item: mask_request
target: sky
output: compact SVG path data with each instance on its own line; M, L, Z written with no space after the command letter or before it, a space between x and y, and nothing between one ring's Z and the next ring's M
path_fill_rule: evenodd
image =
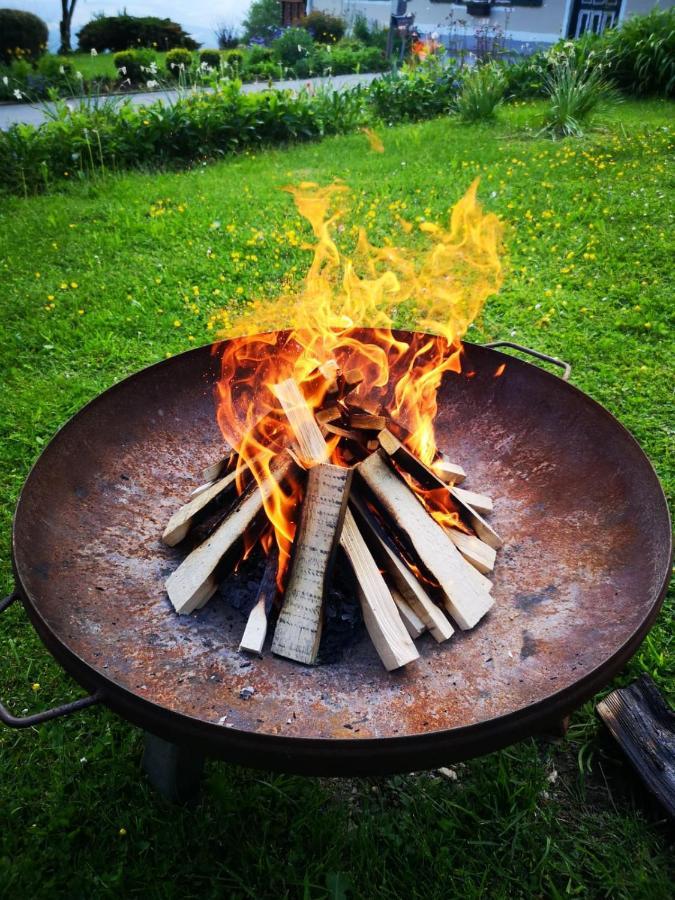
M72 35L75 46L77 31L97 13L102 12L108 15L115 15L125 7L130 15L153 15L162 18L168 17L177 22L199 42L208 47L216 46L213 28L219 23L240 24L250 4L249 0L192 0L188 4L179 0L139 0L77 0L73 20ZM35 13L47 23L50 31L49 48L54 51L58 48L59 37L58 32L61 9L61 0L0 0L0 4L5 8L17 8Z

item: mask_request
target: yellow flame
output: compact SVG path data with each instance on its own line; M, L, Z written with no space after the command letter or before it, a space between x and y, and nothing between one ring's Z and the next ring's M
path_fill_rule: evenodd
M452 210L448 227L425 222L419 226L428 241L425 249L372 245L362 228L352 257L341 252L334 237L338 225L347 213L348 189L339 183L321 187L309 181L288 189L300 214L309 221L316 241L309 269L298 293L256 303L220 336L231 340L215 348L221 355L221 377L217 387L218 421L225 439L240 452L242 466L248 464L258 482L269 475L271 460L292 438L271 386L291 376L297 380L314 410L322 404L328 386L324 378L316 378L317 367L332 360L344 371L356 368L364 375L356 396L380 399L408 445L426 464L432 463L436 450L433 422L437 411L436 395L445 371L461 371L461 339L489 296L498 290L503 276L500 255L502 227L496 215L483 212L477 198L478 178ZM295 528L292 518L299 488L274 491L264 506L275 529L280 551L280 568L286 563ZM391 331L396 321L414 319L422 331L405 340ZM341 465L339 453L332 460Z

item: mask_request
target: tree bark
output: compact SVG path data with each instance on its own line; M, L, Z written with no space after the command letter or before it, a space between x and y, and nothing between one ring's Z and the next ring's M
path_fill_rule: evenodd
M59 25L60 35L60 41L59 54L66 54L72 52L71 41L71 26L76 0L62 0L62 17Z

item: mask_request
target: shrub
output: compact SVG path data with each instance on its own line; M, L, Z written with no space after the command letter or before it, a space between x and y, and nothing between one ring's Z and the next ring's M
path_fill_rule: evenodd
M38 72L47 79L55 83L60 81L67 80L74 77L75 73L74 67L71 61L66 57L48 54L42 57L38 64Z
M271 47L261 46L263 45L253 45L248 49L247 59L247 63L251 65L255 65L261 62L266 62L271 61L274 57L274 53Z
M465 122L474 122L494 119L498 107L502 102L506 87L506 81L501 68L492 61L475 67L465 77L456 104L456 108L461 120Z
M233 49L237 47L239 42L239 32L236 26L226 23L219 23L214 30L219 49L222 50Z
M261 39L269 42L278 35L281 16L278 0L252 0L245 19L243 21L244 39L247 43L253 39Z
M572 53L561 52L551 56L551 70L546 75L544 80L545 90L550 99L544 118L544 130L553 137L580 136L583 132L583 126L603 104L618 99L615 89L605 77L601 67L592 65L589 61L579 64Z
M279 38L274 41L272 46L276 57L286 66L292 67L298 60L311 54L314 46L312 38L308 32L301 28L287 28Z
M502 71L505 81L505 97L512 99L525 99L540 96L544 93L544 76L547 64L545 54L541 52L514 61L504 65Z
M46 48L48 39L48 27L42 19L32 13L13 9L0 9L0 62L8 64L14 59L23 58L34 60L43 54Z
M119 73L121 78L128 78L132 82L137 83L148 80L157 73L157 63L156 58L152 52L148 50L141 49L137 50L129 50L115 53L113 59L114 64Z
M655 9L647 15L636 15L624 21L620 27L603 33L596 45L597 57L606 67L606 72L620 89L630 94L639 95L655 94L672 97L675 93L675 7L665 10Z
M166 68L173 77L178 78L181 72L186 72L191 68L193 60L192 54L189 50L182 48L175 48L167 53L165 61Z
M94 49L98 51L106 50L121 51L129 48L144 47L166 50L178 47L183 47L190 50L197 49L200 45L176 23L170 20L150 16L144 17L134 17L124 13L117 16L96 16L78 32L79 48L84 51Z
M199 52L199 59L200 63L204 63L211 68L216 69L220 69L221 55L219 51L214 49L204 49Z
M456 97L459 85L456 68L452 66L442 66L434 56L425 61L413 70L405 68L400 72L375 80L370 86L370 96L376 114L387 122L424 119L449 112Z
M239 70L243 67L244 61L244 53L240 50L231 50L223 53L223 60L231 67ZM271 50L269 59L272 57Z
M302 28L309 32L315 41L319 43L330 44L336 43L341 40L344 35L346 28L346 23L340 18L325 12L315 10L302 18L299 23Z

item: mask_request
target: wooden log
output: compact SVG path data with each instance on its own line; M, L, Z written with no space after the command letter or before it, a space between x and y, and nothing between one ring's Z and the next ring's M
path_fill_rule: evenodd
M452 483L456 485L464 481L467 477L464 469L459 465L450 461L442 456L433 462L431 467L434 473L445 483Z
M184 539L198 514L212 501L234 487L237 473L233 471L204 490L175 512L169 520L162 536L163 542L169 546L174 546Z
M205 468L202 472L202 477L205 483L217 479L230 463L235 453L235 450L230 450L219 459Z
M464 558L476 568L480 573L485 574L492 571L494 567L496 556L496 551L486 543L482 541L474 535L470 535L453 528L448 528L447 533L453 543L462 554Z
M410 488L387 464L379 450L357 465L357 469L391 520L392 524L407 536L408 541L423 564L442 589L444 605L461 629L473 628L494 603L487 590L479 586L475 579L467 573L472 571L441 526L427 512Z
M354 431L335 425L332 423L326 423L323 427L326 432L359 442L362 440L363 436L360 432Z
M272 481L280 482L290 473L293 463L286 455L282 455L272 464L272 477L260 487L256 482L252 482L239 498L237 502L218 527L205 541L191 552L167 580L166 587L170 600L179 614L189 614L210 598L217 588L216 572L220 565L232 556L241 543L245 530L252 525L263 509L263 499L269 497L273 489Z
M357 412L372 415L379 415L382 407L381 401L368 397L363 397L348 395L344 401L350 412Z
M371 539L371 547L374 551L376 559L387 571L399 592L430 632L434 638L439 643L449 639L454 632L453 627L439 607L434 602L391 544L384 535L374 517L356 493L352 492L350 503L357 511L360 523L366 528Z
M308 463L315 464L328 461L329 454L328 447L312 412L295 380L291 378L273 386L273 391L280 403L297 440L302 455Z
M315 417L317 422L322 425L336 420L341 417L341 409L337 406L333 405L333 406L318 411Z
M358 528L351 511L348 509L345 516L340 542L348 557L357 581L358 593L365 624L371 639L386 669L392 671L420 657L402 621L391 594Z
M473 508L476 511L480 513L489 513L493 511L494 505L492 499L486 495L457 487L453 487L451 493L459 500Z
M430 489L441 489L449 491L450 495L462 516L475 531L479 538L495 549L499 549L504 543L496 532L480 515L475 509L457 496L453 487L449 487L436 475L434 471L423 463L402 444L392 433L385 429L378 436L379 443L386 452L400 467L411 475L424 487Z
M315 663L321 635L323 600L330 575L346 509L352 474L351 469L324 463L312 467L308 473L305 495L302 504L300 521L294 542L294 551L283 604L276 627L271 649L273 653L307 664Z
M239 651L261 655L267 631L268 620L277 592L276 578L279 558L276 543L269 553L254 605L249 614L247 622L239 647Z
M398 590L391 585L388 585L389 589L402 621L411 638L415 641L426 629L426 627L421 619L417 615Z
M200 485L192 490L189 494L189 498L192 499L198 496L203 493L211 487L215 482L213 480Z
M375 431L380 431L386 428L387 421L386 417L381 415L375 415L359 413L351 413L349 419L349 424L351 428Z
M615 690L597 705L597 711L612 735L651 792L656 796L671 818L675 818L675 713L667 705L653 681L648 675L643 675L628 687Z

